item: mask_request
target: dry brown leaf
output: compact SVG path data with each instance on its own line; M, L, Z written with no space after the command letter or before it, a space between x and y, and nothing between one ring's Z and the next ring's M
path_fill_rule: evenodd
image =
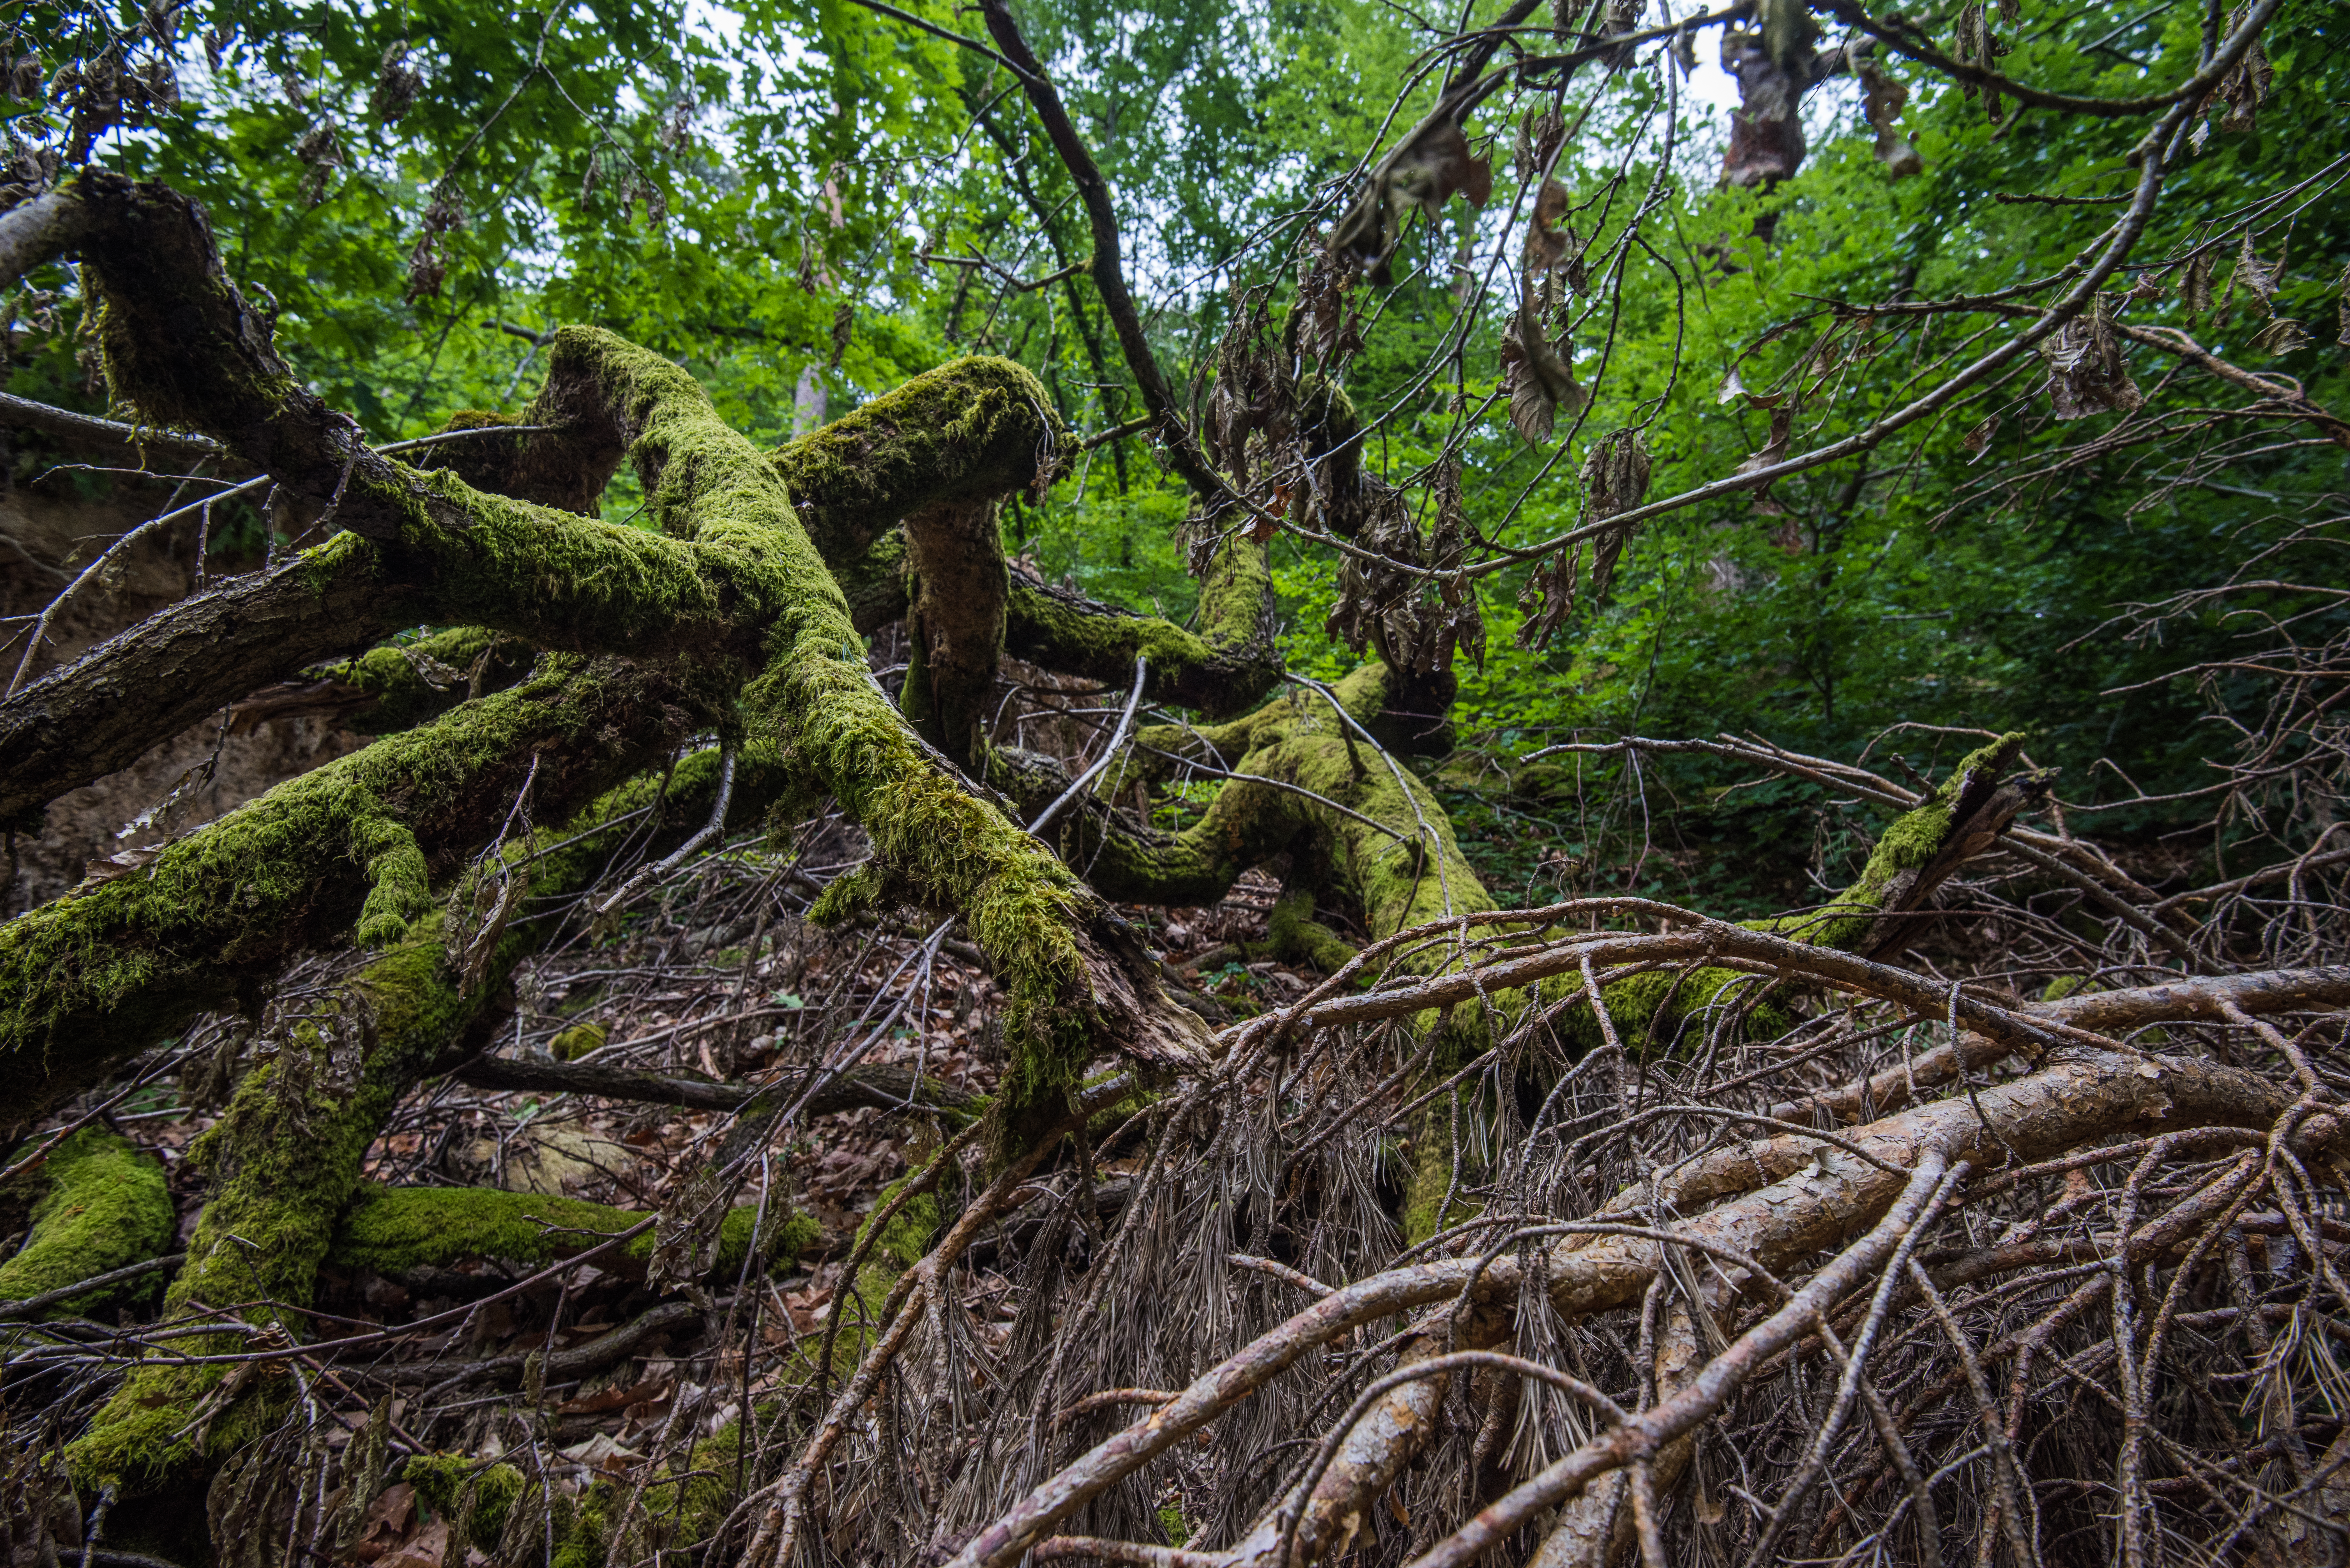
M2002 424L2001 416L1995 413L1988 416L1970 431L1961 440L1961 448L1970 453L1970 464L1979 461L1989 449Z
M586 1415L599 1414L664 1397L669 1389L669 1379L660 1378L642 1381L629 1386L616 1386L565 1401L556 1407L556 1413L564 1415Z
M434 1520L396 1550L380 1560L376 1568L441 1568L449 1551L451 1528L446 1518Z
M2226 106L2217 123L2221 131L2243 134L2256 130L2256 107L2270 97L2273 89L2273 69L2259 39L2255 38L2209 101ZM2229 20L2227 31L2231 34L2242 26L2251 9L2249 5L2239 7Z
M2065 323L2042 343L2039 349L2049 369L2048 387L2055 418L2064 421L2107 411L2134 412L2144 400L2129 375L2117 337L2112 331L2103 296L2087 309Z
M1503 381L1510 397L1509 417L1517 432L1530 444L1539 446L1552 435L1561 408L1572 417L1587 406L1588 395L1574 379L1571 364L1553 348L1529 309L1523 307L1505 328L1499 354Z
M1865 113L1875 134L1874 154L1895 181L1922 172L1923 159L1898 130L1898 119L1910 95L1906 85L1888 76L1872 56L1860 56L1853 67L1863 88Z
M1425 123L1379 163L1331 238L1332 252L1355 256L1373 283L1385 287L1391 280L1389 267L1407 213L1416 208L1432 219L1453 193L1464 194L1471 203L1482 207L1492 194L1491 159L1471 156L1464 130L1456 120L1443 119Z
M1733 471L1733 474L1748 474L1773 465L1783 459L1790 440L1794 412L1793 405L1783 402L1772 407L1769 432L1765 444L1744 460Z
M2312 340L2309 333L2299 320L2287 317L2276 317L2266 324L2251 340L2253 347L2266 353L2273 355L2290 353L2307 346Z
M2188 263L2182 286L2182 297L2191 320L2210 314L2213 307L2212 278L2214 265L2212 252L2207 248L2199 252Z

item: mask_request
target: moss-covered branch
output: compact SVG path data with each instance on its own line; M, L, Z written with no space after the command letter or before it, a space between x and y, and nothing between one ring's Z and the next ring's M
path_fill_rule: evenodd
M364 919L369 940L387 944L434 908L432 887L491 839L527 782L540 820L564 820L619 781L662 758L724 710L725 690L690 670L556 656L524 683L297 777L168 846L142 870L76 891L0 926L0 1069L11 1085L6 1119L27 1120L203 1010L234 1003L301 946L330 944Z
M1070 853L1109 896L1138 901L1191 904L1220 898L1242 871L1283 853L1292 855L1302 884L1336 889L1363 911L1365 928L1375 940L1429 921L1494 909L1492 898L1461 853L1448 816L1423 782L1351 731L1324 695L1302 688L1235 722L1194 729L1161 725L1141 731L1134 756L1104 781L1103 794L1172 775L1188 757L1241 776L1224 784L1200 822L1174 836L1109 832L1098 812L1070 822ZM1358 724L1382 710L1390 673L1383 664L1362 665L1333 692Z
M403 1093L466 1039L512 967L556 929L556 922L476 923L472 897L459 897L413 926L396 945L304 1001L300 1012L279 1025L276 1054L246 1075L224 1115L190 1150L214 1183L180 1271L165 1294L165 1318L201 1317L206 1308L237 1307L256 1328L286 1319L296 1337L345 1207L359 1190L365 1154ZM134 1373L68 1452L78 1475L120 1485L126 1495L202 1483L210 1458L233 1451L273 1421L281 1387L265 1381L214 1403L207 1422L188 1419L227 1379L227 1366L202 1364L148 1366ZM660 784L639 778L598 801L581 821L508 845L475 885L510 875L540 898L569 895L592 881ZM668 785L682 818L708 809L715 792L717 759L705 751L680 764ZM531 1245L512 1225L459 1239L451 1244ZM736 809L754 817L761 791L737 783ZM217 1352L222 1343L213 1336L188 1339L186 1348ZM672 840L689 830L682 821L667 831ZM386 1223L384 1246L401 1228Z
M2021 813L2044 799L2054 775L2043 774L2008 775L2023 744L2024 735L2009 732L1964 757L1933 794L1898 819L1879 836L1860 876L1841 895L1819 909L1754 925L1760 928L1882 961L1897 955L1932 918L1923 911L1935 892L1962 864L1987 850Z
M336 1225L324 1261L338 1268L366 1268L389 1276L484 1257L538 1267L581 1253L643 1222L649 1215L577 1199L480 1189L416 1188L392 1189L363 1183ZM732 1209L721 1220L712 1277L730 1277L741 1272L759 1218L754 1208ZM816 1239L822 1227L806 1214L770 1213L759 1239L764 1256L771 1260L793 1257ZM608 1256L608 1267L640 1274L651 1261L655 1239L650 1230Z
M1263 545L1240 535L1223 544L1203 580L1196 630L1110 607L1015 572L1012 580L1006 649L1017 657L1054 670L1119 686L1128 683L1137 656L1149 661L1145 694L1155 702L1195 709L1212 719L1243 711L1278 683L1283 666L1274 643L1272 594Z

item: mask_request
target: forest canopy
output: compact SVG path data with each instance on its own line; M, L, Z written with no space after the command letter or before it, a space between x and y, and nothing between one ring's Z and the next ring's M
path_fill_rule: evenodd
M1014 1563L1069 1558L1161 1568L1699 1563L2340 1563L2350 1552L2350 969L2345 457L2350 439L2350 72L2341 11L2315 4L1605 4L1008 0L494 7L0 2L4 696L0 694L0 1537L12 1564Z

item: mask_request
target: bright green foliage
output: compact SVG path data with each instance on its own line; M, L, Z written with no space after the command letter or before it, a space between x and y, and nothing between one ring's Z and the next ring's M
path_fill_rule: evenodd
M39 1169L16 1179L46 1185L47 1190L31 1209L31 1230L20 1250L0 1265L0 1301L23 1301L161 1254L171 1241L176 1216L161 1165L118 1135L92 1126L72 1135L49 1154ZM71 1297L43 1314L51 1317L84 1315L112 1300L153 1287L154 1275L144 1280Z

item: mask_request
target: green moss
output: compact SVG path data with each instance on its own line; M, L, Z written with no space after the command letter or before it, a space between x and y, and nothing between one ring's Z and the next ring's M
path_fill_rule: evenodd
M495 1258L535 1266L574 1255L643 1221L649 1215L577 1199L480 1189L362 1187L337 1226L326 1259L336 1266L394 1274L423 1267L443 1267L472 1258ZM715 1274L725 1278L739 1272L748 1252L756 1210L732 1210L722 1221ZM820 1225L807 1215L792 1214L769 1223L764 1250L768 1261L794 1257L820 1234ZM629 1241L622 1254L639 1268L650 1262L655 1237L649 1231Z
M665 1467L645 1486L625 1542L613 1542L611 1534L626 1489L608 1480L596 1480L570 1508L558 1498L554 1568L607 1568L608 1563L639 1562L667 1551L689 1549L706 1540L722 1524L740 1497L740 1464L743 1444L739 1421L728 1421L712 1435L694 1444L686 1458L682 1479ZM762 1407L762 1418L773 1418L773 1409Z
M311 1300L340 1214L359 1186L365 1153L401 1094L460 1035L504 974L535 945L545 927L507 928L473 990L461 985L445 937L463 936L445 911L426 921L332 991L312 1000L275 1058L249 1073L222 1119L190 1151L215 1179L182 1268L165 1295L166 1319L207 1304L236 1303L257 1327L276 1321L274 1311L243 1304L272 1301L298 1310ZM227 1376L224 1365L152 1365L136 1369L67 1453L73 1474L90 1484L116 1483L129 1498L199 1480L207 1457L233 1451L268 1430L289 1395L289 1379L261 1379L203 1420L191 1419ZM659 781L639 778L607 794L581 820L507 846L509 863L531 855L536 888L556 894L586 884L630 826L580 831L627 815L649 801ZM670 782L671 797L690 812L704 809L715 788L716 757L705 752L679 765ZM164 1344L192 1353L219 1352L219 1338L192 1336ZM737 801L754 811L756 775L738 774Z
M325 671L335 680L369 693L374 701L352 713L346 722L363 733L393 733L430 721L468 697L489 694L508 688L526 674L536 653L528 644L477 625L448 628L412 642L380 646Z
M524 1495L527 1482L519 1469L508 1463L484 1464L461 1454L437 1453L412 1456L400 1475L437 1515L452 1520L459 1539L484 1552L496 1551L516 1501Z
M843 556L827 555L825 559L847 604L853 627L860 636L868 636L905 616L910 604L906 563L908 546L903 529L892 529L881 535L864 551Z
M575 1061L601 1048L609 1039L608 1028L600 1023L590 1022L574 1025L556 1033L548 1042L549 1053L560 1061Z
M1267 938L1261 943L1241 943L1244 957L1266 957L1288 963L1311 967L1326 974L1334 973L1357 956L1358 950L1326 926L1312 919L1317 902L1312 888L1301 882L1284 887L1267 917Z
M1156 1512L1165 1542L1170 1546L1180 1550L1186 1545L1190 1538L1189 1529L1180 1506L1172 1502L1160 1507Z
M199 1011L233 1002L243 978L265 972L305 938L323 943L361 920L365 940L389 945L432 907L425 862L407 825L423 817L455 826L484 811L483 798L511 799L537 749L576 757L563 788L602 788L638 760L610 747L609 725L624 717L625 687L609 687L610 668L555 657L525 683L296 777L170 844L143 869L76 892L0 926L0 1072L47 1099L99 1079L115 1059L145 1047ZM550 769L536 790L542 808L560 798Z
M1181 834L1152 843L1082 841L1070 851L1106 894L1125 900L1190 904L1218 898L1240 871L1285 851L1303 848L1364 911L1366 928L1375 940L1440 918L1491 910L1495 903L1460 851L1449 817L1424 783L1348 734L1320 693L1292 691L1242 720L1196 732L1223 757L1240 756L1232 771L1302 787L1349 809L1343 813L1276 785L1235 782L1224 784L1200 822ZM1376 663L1362 666L1334 689L1338 701L1358 720L1382 706L1387 671ZM1178 728L1147 730L1143 746L1181 756L1201 744ZM1145 756L1118 777L1120 788L1141 777L1168 775L1176 764Z
M1664 970L1647 971L1607 984L1601 992L1619 1041L1636 1059L1652 1051L1688 1052L1699 1051L1721 1008L1752 1002L1765 982L1754 975L1707 966L1686 972ZM1558 1024L1558 1034L1571 1054L1578 1056L1605 1044L1597 1018L1587 1006L1570 1007ZM1783 1007L1765 1002L1754 1006L1744 1025L1747 1034L1766 1039L1783 1033L1793 1022Z
M828 559L852 560L899 521L914 500L926 504L992 500L1035 484L1055 470L1067 434L1041 384L1026 369L1008 359L973 356L928 372L772 454L773 468L800 504L797 519Z
M29 1179L46 1181L47 1191L31 1208L31 1232L20 1251L0 1266L0 1301L25 1300L161 1254L172 1240L176 1216L161 1165L110 1131L93 1127L76 1133L53 1151ZM148 1280L75 1297L47 1311L48 1317L82 1315L109 1302L153 1286L151 1275Z
M1202 580L1197 633L1160 618L1137 615L1013 577L1004 646L1015 655L1066 674L1087 677L1120 688L1130 683L1136 657L1148 659L1146 692L1153 701L1196 708L1214 717L1240 711L1261 698L1280 678L1283 664L1272 637L1272 589L1263 545L1241 537L1226 544Z
M1406 1193L1402 1217L1406 1245L1417 1245L1448 1227L1475 1217L1482 1205L1463 1193L1477 1179L1479 1164L1464 1147L1456 1180L1453 1127L1456 1107L1451 1096L1439 1100L1421 1112L1413 1141L1411 1172ZM1456 1089L1453 1094L1464 1101L1457 1106L1457 1114L1464 1126L1482 1113L1471 1097Z

